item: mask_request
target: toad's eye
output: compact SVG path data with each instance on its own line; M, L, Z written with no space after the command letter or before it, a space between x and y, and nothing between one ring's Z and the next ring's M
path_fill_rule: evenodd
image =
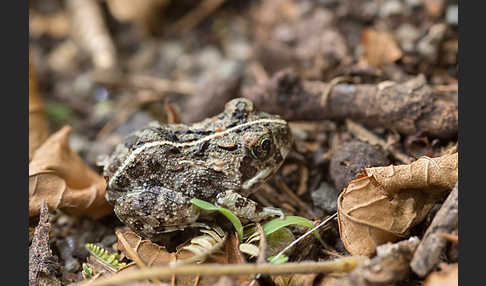
M264 160L268 158L271 153L272 149L272 139L270 135L266 134L255 139L253 144L250 144L250 150L251 154L255 159Z

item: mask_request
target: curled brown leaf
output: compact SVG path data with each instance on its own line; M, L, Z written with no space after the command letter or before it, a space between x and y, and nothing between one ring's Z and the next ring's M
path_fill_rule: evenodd
M29 216L34 216L38 215L43 200L46 200L50 209L61 209L74 216L87 215L95 218L99 218L112 212L112 208L104 198L106 186L105 179L89 168L78 154L70 149L68 142L69 134L72 127L66 126L49 137L33 154L32 160L29 165Z
M351 181L338 198L338 216L340 236L347 250L354 255L371 255L375 252L376 246L407 236L410 228L421 222L437 200L444 196L444 191L452 189L458 180L458 153L454 153L435 158L423 157L408 165L367 168L363 170L356 180Z

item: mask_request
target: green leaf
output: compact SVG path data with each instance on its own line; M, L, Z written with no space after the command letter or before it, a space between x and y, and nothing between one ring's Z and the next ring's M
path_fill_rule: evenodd
M46 111L48 118L54 121L59 122L64 122L68 120L72 115L72 113L71 109L64 104L62 103L52 101L48 101L46 104Z
M218 211L226 217L228 218L235 228L238 234L240 241L242 241L243 237L243 227L238 217L229 210L225 208L219 207L216 206L208 202L194 198L190 200L191 203L202 209L210 211Z
M296 224L305 226L311 228L315 227L314 226L311 221L303 217L297 216L287 216L283 219L279 218L274 219L263 225L263 231L266 236L280 229L289 225ZM314 234L318 240L322 242L323 244L322 239L317 231L315 229Z
M276 264L282 264L288 261L289 259L289 257L285 255L280 255L276 260L272 261L273 260L275 256L268 257L267 259L270 263L278 265Z
M190 200L191 203L199 207L200 208L205 209L203 210L215 211L219 209L218 207L208 202L195 198L194 198Z

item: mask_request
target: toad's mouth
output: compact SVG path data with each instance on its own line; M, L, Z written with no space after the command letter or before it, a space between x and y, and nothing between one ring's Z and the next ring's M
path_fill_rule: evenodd
M274 168L268 167L264 169L263 169L260 171L253 177L249 179L243 183L242 187L244 190L248 190L252 188L255 185L262 182L270 176L273 172Z

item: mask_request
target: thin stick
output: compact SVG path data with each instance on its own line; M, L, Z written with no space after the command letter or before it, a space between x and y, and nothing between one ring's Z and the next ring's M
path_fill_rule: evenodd
M327 103L328 98L333 88L338 84L343 82L347 82L352 81L352 78L347 76L339 76L341 77L337 77L331 80L328 85L327 84L322 94L320 104L324 107Z
M349 119L346 119L346 125L348 130L361 140L365 141L371 144L381 146L385 150L391 153L395 158L399 160L403 163L408 164L412 163L415 160L386 143L386 142L359 124Z
M195 27L213 12L221 5L223 4L224 0L205 0L200 3L200 5L185 15L170 27L169 31L173 33L183 33L188 31Z
M458 236L456 235L451 234L447 233L438 233L437 235L453 243L457 244L458 242Z
M262 228L261 224L257 222L256 224L258 233L259 233L260 237L259 250L260 252L257 259L257 263L265 263L266 242L266 238Z
M95 286L118 285L129 282L148 278L154 276L161 278L173 275L201 275L210 276L233 275L249 275L257 273L266 274L312 273L348 272L365 262L369 258L361 256L349 256L343 258L325 262L310 262L288 263L278 265L268 264L235 264L223 265L214 263L210 264L194 265L166 266L135 270L124 272L106 277L100 278L94 281L89 280L78 283L71 284L71 286Z
M315 215L309 208L307 204L302 201L288 186L283 180L278 180L277 183L281 190L289 196L292 202L296 202L294 203L299 207L300 211L304 213L306 217L314 217Z

